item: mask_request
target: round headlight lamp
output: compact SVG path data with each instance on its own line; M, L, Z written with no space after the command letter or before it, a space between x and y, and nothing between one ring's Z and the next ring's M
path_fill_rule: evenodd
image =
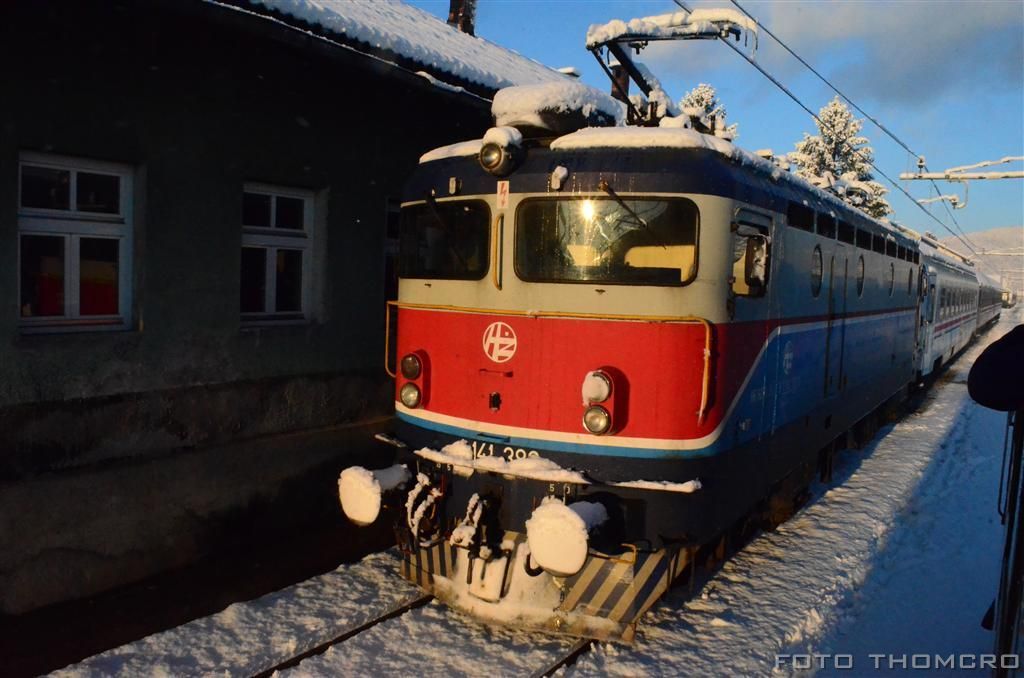
M583 380L582 389L582 395L584 404L601 403L607 401L611 397L612 389L612 382L610 377L602 371L596 370L588 373Z
M506 155L503 149L499 144L493 143L487 143L482 146L479 155L479 161L483 169L491 173L495 173L501 165Z
M413 383L407 383L400 388L400 400L406 407L412 409L418 407L421 402L421 393L419 388Z
M611 427L611 417L608 411L604 407L593 405L586 409L583 415L583 426L589 432L595 435L602 435L608 432Z
M400 366L401 373L406 379L413 380L417 379L420 375L422 370L422 365L419 357L414 354L408 354L402 358Z
M491 141L483 144L478 155L478 162L485 171L495 176L505 176L511 173L520 162L523 156L523 149L517 145L504 145Z

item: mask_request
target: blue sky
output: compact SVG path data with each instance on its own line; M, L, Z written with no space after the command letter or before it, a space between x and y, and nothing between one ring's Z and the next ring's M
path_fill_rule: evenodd
M789 2L741 1L745 8L916 152L924 154L931 170L1024 154L1024 1L1009 1ZM778 153L791 151L804 132L816 132L812 118L730 49L716 41L662 43L639 56L657 74L675 101L700 81L715 85L731 121L739 124L739 145L749 149L771 148ZM677 11L672 0L478 0L477 35L554 67L576 66L586 83L607 90L607 80L583 43L589 24ZM966 232L1024 224L1024 179L971 183L968 207L953 213ZM815 111L835 94L762 33L755 58ZM864 132L876 151L876 164L891 177L913 169L913 158L866 120ZM916 229L949 235L888 184L896 219ZM449 0L406 0L446 20ZM924 182L903 182L914 197L933 197L931 186ZM933 204L934 213L950 226L953 222L945 208ZM960 185L939 183L942 192L964 194ZM713 3L689 2L691 6L732 6L725 0Z

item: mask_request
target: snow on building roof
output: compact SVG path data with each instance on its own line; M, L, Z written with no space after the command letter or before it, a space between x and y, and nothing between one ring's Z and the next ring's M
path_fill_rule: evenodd
M392 62L449 84L464 85L478 93L489 96L502 87L554 81L572 81L569 77L515 52L480 38L462 32L425 11L394 0L248 0L247 10L276 18L289 25L323 34L333 40Z

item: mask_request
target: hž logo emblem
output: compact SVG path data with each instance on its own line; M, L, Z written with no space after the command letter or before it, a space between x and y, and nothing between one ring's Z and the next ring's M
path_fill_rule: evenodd
M508 361L514 356L517 346L517 338L515 332L508 324L499 321L493 323L487 327L483 335L483 349L488 358L497 363L502 363Z

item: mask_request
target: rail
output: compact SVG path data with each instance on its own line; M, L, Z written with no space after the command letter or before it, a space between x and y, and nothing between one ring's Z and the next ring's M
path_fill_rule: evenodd
M381 614L365 622L347 630L325 641L319 643L287 659L252 674L252 678L269 678L277 672L297 666L304 660L323 653L328 649L368 630L382 623L403 615L427 604L435 598L427 593L413 599L402 602L385 611Z
M703 367L701 401L698 413L698 423L703 423L707 413L711 378L710 367L713 336L711 321L695 316L657 316L626 314L589 313L562 311L548 311L508 309L492 309L446 305L402 302L393 300L386 302L385 351L385 370L393 378L397 376L390 368L390 329L391 307L398 309L425 310L494 315L507 315L536 318L565 318L659 323L697 323L703 326L705 335L703 354Z

